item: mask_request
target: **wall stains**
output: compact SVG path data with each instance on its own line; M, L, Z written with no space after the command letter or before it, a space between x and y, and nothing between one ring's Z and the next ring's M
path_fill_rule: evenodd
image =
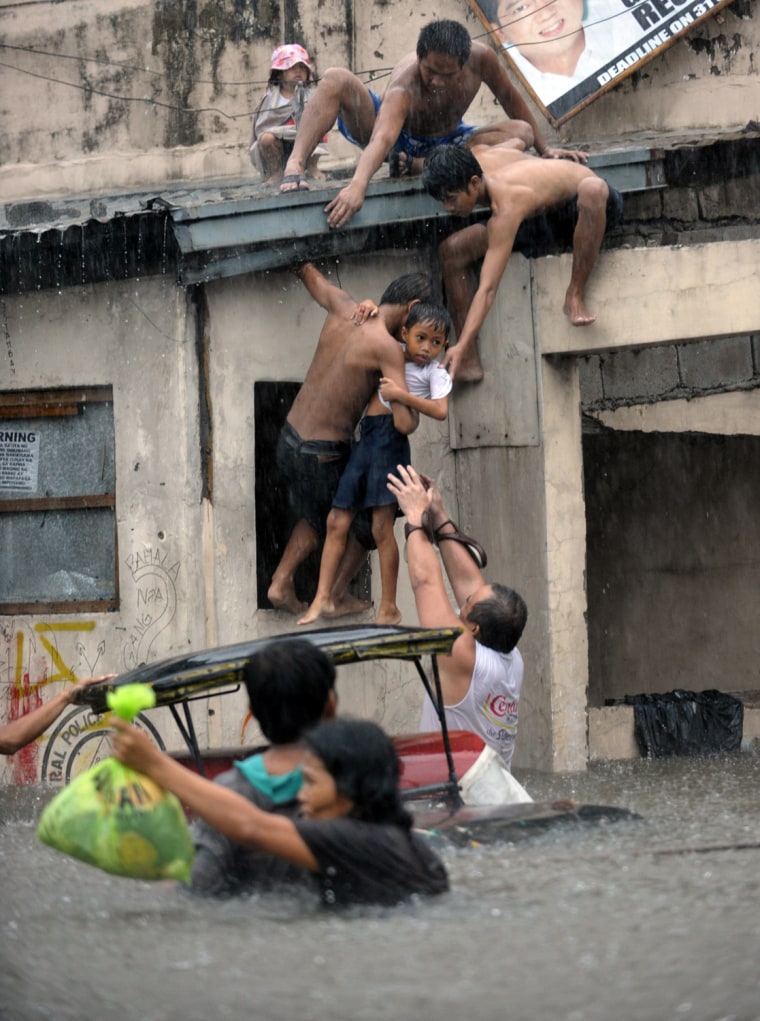
M198 121L198 116L191 108L190 98L196 84L195 79L199 77L200 66L194 44L197 25L197 5L195 0L157 0L154 8L152 31L152 54L161 57L166 76L165 82L169 97L176 107L170 112L164 135L163 144L167 147L195 144L203 140Z
M710 74L720 74L729 73L732 69L733 63L743 44L742 35L735 32L731 37L721 34L713 38L698 37L694 38L687 38L687 44L696 54L706 54L711 64Z

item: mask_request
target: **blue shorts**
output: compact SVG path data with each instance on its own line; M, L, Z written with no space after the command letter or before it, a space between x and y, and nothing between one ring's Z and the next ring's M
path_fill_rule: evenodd
M475 131L476 127L460 122L455 131L446 136L440 137L434 137L413 135L402 128L399 136L391 151L398 153L403 152L411 158L426 157L437 147L444 144L463 145ZM351 144L364 148L364 146L351 135L342 119L338 116L337 127L340 132ZM373 102L376 117L380 108L381 98L375 93L368 89Z
M360 438L354 446L333 500L333 507L357 511L369 508L389 505L397 502L387 487L387 474L396 471L398 464L409 464L411 460L409 439L395 428L392 414L365 417L361 423Z

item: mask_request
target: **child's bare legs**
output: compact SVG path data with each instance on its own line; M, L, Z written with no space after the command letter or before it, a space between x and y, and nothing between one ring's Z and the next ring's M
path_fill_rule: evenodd
M371 601L360 599L348 591L349 586L368 556L368 551L359 541L351 530L348 536L345 553L341 560L335 579L331 595L332 609L330 613L323 611L323 615L333 617L362 613L370 609L372 605Z
M345 551L348 532L355 513L350 510L333 507L328 514L326 537L321 557L319 581L316 594L307 612L297 623L303 625L313 622L323 614L328 615L333 612L332 591L341 560Z
M396 600L399 560L399 553L393 529L396 512L396 503L373 508L372 517L372 532L378 551L381 583L381 601L374 621L379 624L398 624L401 619L401 613L397 607Z
M264 132L258 140L258 148L263 170L263 185L270 185L278 184L282 180L284 166L287 158L287 152L282 140L270 132Z

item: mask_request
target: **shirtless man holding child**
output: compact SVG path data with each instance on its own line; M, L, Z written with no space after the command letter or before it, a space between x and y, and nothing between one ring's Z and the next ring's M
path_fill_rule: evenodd
M434 298L431 278L419 272L403 275L392 282L381 297L377 314L363 324L359 338L353 317L358 305L352 296L330 282L311 262L298 267L297 274L313 298L328 312L309 369L280 434L277 451L277 462L281 475L287 480L291 504L299 517L270 583L268 598L275 608L302 614L308 606L296 596L294 579L297 568L324 538L326 522L335 492L349 457L354 431L366 406L384 376L406 391L404 350L392 334L398 334L414 301ZM340 597L367 552L354 535L335 580L333 617L368 608ZM407 435L417 427L417 415L405 405L394 400L392 407L394 424L398 431Z

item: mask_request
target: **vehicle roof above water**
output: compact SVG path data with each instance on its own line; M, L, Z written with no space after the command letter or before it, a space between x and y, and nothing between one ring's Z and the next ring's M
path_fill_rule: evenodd
M99 712L107 711L106 696L110 691L127 684L146 684L154 689L157 705L170 705L218 689L243 683L245 667L254 656L274 642L306 639L321 648L337 666L364 661L387 659L414 660L426 655L448 654L462 628L425 629L386 625L367 624L291 632L181 655L138 667L111 680L94 684L78 692L77 702Z

